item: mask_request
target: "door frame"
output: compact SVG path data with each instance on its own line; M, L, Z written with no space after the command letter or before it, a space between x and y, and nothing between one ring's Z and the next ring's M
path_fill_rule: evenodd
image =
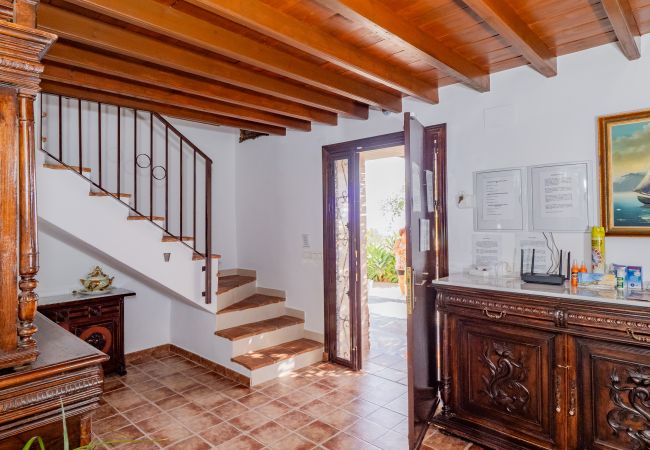
M332 164L334 160L348 158L354 163L349 166L349 183L356 188L350 193L352 216L351 242L357 255L360 254L360 236L358 156L361 152L385 148L405 144L404 131L328 145L322 147L323 201L323 254L324 286L324 344L325 360L359 370L362 364L361 343L355 341L361 337L361 322L360 283L356 282L350 296L353 348L350 361L341 360L336 355L336 253L334 238L332 231L335 224L335 205L332 199L333 179ZM431 252L432 261L430 267L434 269L433 278L448 276L448 258L446 182L446 124L425 126L425 143L428 155L436 155L433 164L436 175L436 212L431 219L432 224L438 235L438 252ZM351 280L360 275L359 261L354 256L355 252L351 251Z

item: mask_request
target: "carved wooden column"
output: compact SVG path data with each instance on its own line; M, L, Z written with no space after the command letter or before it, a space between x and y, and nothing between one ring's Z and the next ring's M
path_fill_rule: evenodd
M41 60L47 50L55 40L57 36L35 29L38 0L15 0L13 4L13 23L0 14L0 86L0 102L2 121L0 125L0 221L2 228L0 243L0 282L0 368L15 367L34 361L38 354L36 342L33 336L37 328L33 325L38 298L34 290L37 286L36 275L38 271L37 222L35 179L34 100L39 91L40 75L43 70Z

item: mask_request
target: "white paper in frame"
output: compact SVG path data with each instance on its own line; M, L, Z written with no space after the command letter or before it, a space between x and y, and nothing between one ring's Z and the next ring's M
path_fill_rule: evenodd
M579 162L552 164L532 166L528 168L529 214L530 231L549 232L587 232L591 226L592 196L593 189L592 182L592 166L590 162L583 161Z
M524 197L525 176L526 172L523 168L513 168L474 172L474 192L476 203L474 210L474 231L523 231L525 223L525 218L523 201Z

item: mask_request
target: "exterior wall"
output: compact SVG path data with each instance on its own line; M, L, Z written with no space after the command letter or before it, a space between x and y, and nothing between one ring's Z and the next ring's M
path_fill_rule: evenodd
M472 192L472 173L478 170L577 161L592 161L597 168L597 116L650 108L650 91L647 86L647 75L650 71L650 36L642 37L642 59L629 62L614 44L558 58L558 77L546 78L526 66L493 75L491 93L480 94L459 84L441 89L439 105L429 105L407 98L403 110L413 112L424 125L448 123L448 163L449 245L451 270L458 272L471 264L471 240L467 238L473 231L472 210L456 208L454 198L458 192ZM287 306L305 310L307 330L323 332L323 260L303 259L300 245L301 234L310 234L314 248L322 243L322 182L321 149L324 145L399 131L403 128L403 116L372 111L368 122L342 119L337 127L315 125L311 133L291 132L285 137L266 137L240 145L237 154L237 194L238 256L240 266L258 270L260 285L287 290ZM650 240L638 238L607 238L607 260L650 266ZM570 250L577 259L587 258L588 239L585 234L555 234L558 247ZM504 244L514 256L514 234L504 234ZM597 220L598 193L595 189L592 216Z

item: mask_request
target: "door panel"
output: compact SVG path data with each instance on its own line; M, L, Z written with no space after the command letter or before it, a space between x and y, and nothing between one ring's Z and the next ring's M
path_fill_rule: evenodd
M479 424L487 429L507 431L526 441L535 442L542 448L552 448L558 440L555 425L555 386L552 366L548 363L555 360L556 334L517 326L465 319L455 319L458 346L452 359L458 370L457 380L454 384L454 395L460 417Z
M406 112L404 125L405 139L406 205L405 210L407 242L407 263L406 278L407 300L407 348L409 423L409 442L411 448L415 448L427 426L437 402L435 343L435 311L433 290L429 287L430 277L430 251L432 239L430 226L423 240L429 242L428 248L421 240L421 227L429 220L425 184L425 170L432 170L433 155L427 155L425 144L425 128Z
M577 379L581 402L578 412L582 440L580 448L601 449L650 449L650 395L648 389L650 385L650 349L583 339L576 339L578 363Z

